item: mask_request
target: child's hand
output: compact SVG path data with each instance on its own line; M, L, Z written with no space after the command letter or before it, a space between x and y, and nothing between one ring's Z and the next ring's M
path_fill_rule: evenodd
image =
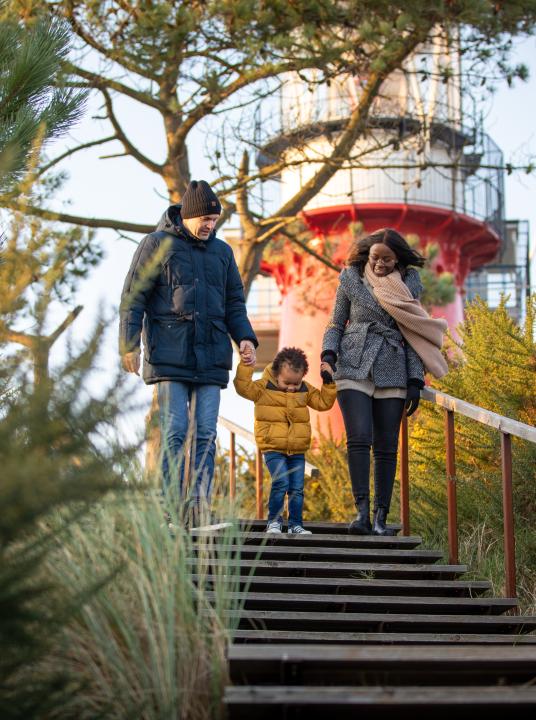
M256 357L255 348L252 342L248 340L244 340L240 342L240 346L239 350L241 359L244 364L248 366L255 365L256 361Z
M330 364L326 362L321 362L320 368L320 372L322 379L325 383L333 383L333 372L332 368Z

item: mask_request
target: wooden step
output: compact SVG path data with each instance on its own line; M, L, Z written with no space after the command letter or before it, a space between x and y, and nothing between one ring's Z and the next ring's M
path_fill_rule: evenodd
M347 535L349 524L352 518L349 518L348 523L320 522L304 522L304 528L311 530L314 534L318 533L323 534L340 534ZM246 519L238 521L239 527L247 531L256 531L260 532L264 531L267 525L267 520L250 520ZM386 526L394 532L401 532L402 526L397 523L390 523ZM286 532L287 526L285 522L284 528Z
M191 558L186 562L194 568L205 567L226 570L234 568L243 575L284 575L310 577L353 577L411 579L426 579L437 580L453 579L467 571L467 566L463 565L405 564L395 564L367 562L322 562L291 560L274 560L270 559L250 560L236 557L221 559L209 558L205 559Z
M269 643L278 644L316 644L324 642L328 644L347 645L363 644L368 645L385 644L391 646L420 644L443 645L460 644L483 645L487 646L496 645L505 646L531 645L536 643L536 635L532 634L460 633L424 633L340 632L281 630L236 629L232 631L233 643L262 644L264 648Z
M427 550L403 550L375 548L309 547L303 545L273 545L237 546L233 544L220 543L215 545L215 553L220 557L226 554L232 554L239 551L240 557L245 559L284 560L317 561L352 562L421 563L434 563L443 558L443 553L439 551Z
M526 718L536 711L536 687L425 687L413 686L399 687L381 686L360 688L343 686L317 688L279 685L257 686L229 687L225 690L224 701L231 720L242 718L261 720L265 718L271 720L301 718L326 720L326 712L338 720L356 719L356 711L370 713L364 717L393 717L393 711L398 710L407 713L414 711L432 709L435 718L449 718L453 710L466 712L511 710L516 713L516 718Z
M248 589L253 592L263 592L288 593L292 595L321 593L328 594L401 596L468 597L477 597L491 589L491 584L486 581L445 580L361 579L352 578L271 576L254 575L250 577L246 575L235 577L223 575L238 589L243 590ZM196 582L202 581L209 589L219 579L212 575L200 576L194 573L192 580Z
M398 647L375 646L299 645L231 645L228 650L231 683L245 685L286 684L315 686L330 685L356 686L386 684L407 684L466 685L528 683L536 679L536 645L517 647L502 647L500 653L490 653L489 647L465 645L441 647L426 645Z
M270 534L262 532L238 532L231 535L228 531L192 530L190 534L193 538L213 536L217 541L220 537L223 541L255 545L265 544L270 545L317 547L365 548L390 549L414 549L422 543L422 538L417 536L396 536L392 537L386 536L366 536L331 534L306 535Z
M361 631L380 632L428 632L443 633L447 632L474 633L527 633L536 629L536 616L484 616L460 614L455 615L414 613L410 614L398 613L364 613L350 612L344 613L304 611L242 610L228 610L223 615L236 627L241 629L280 630L291 631L295 630L353 632Z
M518 606L516 600L500 598L456 598L362 595L305 594L297 595L273 592L256 592L249 590L245 592L226 592L218 596L234 606L254 610L295 611L343 613L405 613L452 614L459 615L464 614L499 615ZM215 593L209 591L205 594L209 600L215 599Z

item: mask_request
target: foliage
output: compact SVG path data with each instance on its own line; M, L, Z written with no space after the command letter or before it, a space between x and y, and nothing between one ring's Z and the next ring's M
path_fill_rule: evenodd
M56 642L53 650L41 665L41 671L54 666L68 676L75 676L84 688L63 707L61 717L96 718L138 718L142 720L162 720L169 718L199 720L220 717L223 685L226 679L225 644L228 639L229 620L226 615L235 607L228 593L237 590L238 566L229 562L209 573L208 561L216 554L210 535L195 540L177 521L171 533L164 519L163 508L156 494L145 494L134 489L118 496L109 495L77 524L70 527L47 560L46 572L67 597L76 600L75 588L95 585L105 576L114 576L113 582L107 583L84 604ZM234 529L223 531L226 542L234 542Z
M1 3L0 8L0 188L6 189L25 171L28 155L39 138L41 144L64 133L80 116L86 96L85 92L61 85L60 80L62 63L66 60L69 49L69 30L68 25L56 18L40 20L29 29L13 20L13 15Z
M244 235L237 251L239 266L247 289L258 271L266 244L288 225L346 162L362 168L363 153L356 146L358 139L369 138L369 118L389 76L406 64L416 49L439 38L448 42L454 33L463 56L464 82L470 88L490 79L524 77L527 69L510 65L508 58L512 36L532 32L536 15L533 0L504 3L468 0L453 2L362 0L335 3L331 0L273 0L269 2L224 0L200 2L169 0L136 3L59 0L10 0L9 7L31 27L37 18L63 15L79 42L76 55L63 63L74 84L99 94L112 133L74 147L49 162L48 171L76 152L116 142L120 155L128 156L164 180L171 201L179 201L195 168L188 146L193 133L201 130L207 139L206 155L211 161L218 191L224 201L224 219L236 212ZM278 93L287 74L294 74L311 90L338 82L342 76L355 78L357 97L336 133L328 132L329 149L313 163L313 175L284 203L266 216L258 201L266 181L276 180L286 167L312 163L302 150L308 129L298 127L287 139L291 152L265 152L268 143L280 133ZM128 133L128 120L118 110L120 98L161 116L166 151L162 162L146 155ZM92 227L109 227L125 232L150 232L154 226L119 219L89 218L58 213L58 218ZM387 148L399 148L407 139L396 128L388 138ZM449 83L448 68L439 67L431 73L442 82ZM51 215L39 202L27 208L42 217ZM2 197L2 206L17 206L16 198ZM262 150L263 162L254 169L250 166ZM430 79L430 73L416 69L417 78Z
M41 570L55 538L59 538L74 519L86 510L89 504L109 489L120 485L122 471L128 463L132 450L113 441L112 436L120 409L128 408L127 398L120 384L110 387L103 401L88 395L87 384L102 328L98 328L82 350L70 356L57 370L54 382L47 383L47 392L36 391L23 372L13 375L14 367L3 364L0 383L3 389L0 408L0 463L2 467L0 534L0 640L3 651L0 660L0 715L4 718L40 717L38 712L63 704L69 685L57 668L38 678L28 678L24 673L46 653L57 632L91 591L90 586L77 586L77 603L72 605ZM47 523L50 513L57 507L63 507L62 522L52 527Z

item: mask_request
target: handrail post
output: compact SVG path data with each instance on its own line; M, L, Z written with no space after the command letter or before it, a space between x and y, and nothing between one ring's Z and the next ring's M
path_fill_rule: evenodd
M409 468L408 445L408 423L406 414L404 410L402 418L400 430L400 517L402 525L402 534L409 537L410 531L409 494Z
M263 462L262 453L257 446L256 453L255 471L256 481L256 519L263 519Z
M505 579L505 587L506 597L513 598L517 598L516 585L515 535L514 530L513 501L512 478L512 462L511 435L507 433L501 432L501 455L502 477L503 511Z
M235 499L236 491L236 450L235 433L231 431L230 434L229 465L229 491L230 499L233 500Z
M447 496L448 520L448 537L449 559L449 564L458 564L458 541L457 518L457 494L456 481L455 458L455 443L454 412L447 409L445 415L446 464Z

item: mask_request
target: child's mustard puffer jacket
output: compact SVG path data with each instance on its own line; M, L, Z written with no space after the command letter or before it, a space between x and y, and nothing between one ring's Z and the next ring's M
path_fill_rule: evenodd
M287 392L279 389L271 365L265 368L262 379L252 381L253 368L239 363L234 381L237 393L243 397L255 401L255 416L254 431L258 448L262 451L277 451L289 455L303 453L311 447L311 429L309 407L318 411L326 411L332 407L336 398L336 383L323 384L321 391L304 381L297 392Z

